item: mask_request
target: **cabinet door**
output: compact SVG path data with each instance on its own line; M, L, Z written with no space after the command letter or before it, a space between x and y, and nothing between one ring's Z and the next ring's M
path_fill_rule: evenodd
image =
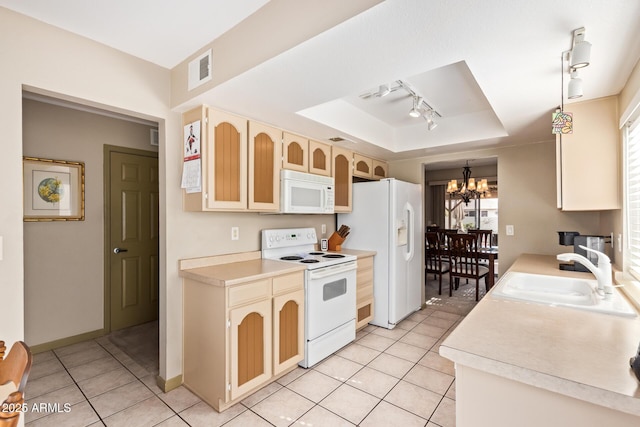
M374 276L373 265L373 257L358 258L358 263L356 285L356 328L359 329L362 327L367 325L373 318L373 306L374 302L373 297L373 280Z
M232 400L266 382L272 375L272 333L271 299L266 300L230 310L230 351L231 355L230 372L230 399ZM211 363L221 363L215 361Z
M386 162L379 161L374 159L373 162L373 178L376 179L380 179L387 178L388 176L388 166Z
M373 163L372 159L361 155L354 152L354 166L353 175L358 177L367 178L373 178Z
M308 158L309 140L300 136L291 134L284 132L283 135L283 168L303 172L308 172Z
M351 212L352 208L352 163L353 153L349 150L333 146L332 153L333 163L332 161L333 174L335 182L335 212Z
M327 176L331 176L331 145L311 140L309 142L309 172L315 174Z
M273 338L273 373L276 375L295 365L304 358L304 290L284 294L273 298L273 329L274 333Z
M206 164L208 170L207 197L207 207L211 209L238 210L247 210L247 182L247 120L243 118L209 108L209 134Z
M609 210L621 208L619 162L620 133L617 125L618 119L616 96L570 104L573 115L574 129L572 134L560 135L557 139L557 151L558 207L568 211Z
M248 204L249 210L266 211L279 211L280 199L280 180L282 140L282 131L278 129L254 122L249 122L249 139L248 144L249 166L248 189Z

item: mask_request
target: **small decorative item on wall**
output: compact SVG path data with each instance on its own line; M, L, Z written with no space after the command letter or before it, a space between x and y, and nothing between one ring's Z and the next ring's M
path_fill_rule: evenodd
M24 221L84 221L84 163L78 162L27 157L23 157L24 210Z
M569 112L559 111L555 111L552 115L552 134L573 134L573 114Z

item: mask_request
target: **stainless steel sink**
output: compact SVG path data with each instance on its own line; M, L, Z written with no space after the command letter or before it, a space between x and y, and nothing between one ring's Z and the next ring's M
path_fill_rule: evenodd
M628 317L637 317L636 312L618 292L614 292L611 299L605 300L596 293L597 284L596 280L563 277L515 272L508 272L500 280L491 294L493 297L516 300L526 301L553 306L559 306Z

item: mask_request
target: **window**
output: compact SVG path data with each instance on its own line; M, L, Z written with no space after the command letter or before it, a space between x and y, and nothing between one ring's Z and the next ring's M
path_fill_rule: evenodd
M640 119L626 127L625 144L626 163L625 167L626 197L625 209L626 217L626 236L627 240L626 257L626 262L628 270L636 279L640 280Z

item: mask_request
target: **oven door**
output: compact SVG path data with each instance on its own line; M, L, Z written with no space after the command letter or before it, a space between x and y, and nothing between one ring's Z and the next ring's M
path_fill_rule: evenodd
M305 292L306 341L311 341L347 323L355 318L356 310L356 275L357 261L353 261L345 263L306 271Z

